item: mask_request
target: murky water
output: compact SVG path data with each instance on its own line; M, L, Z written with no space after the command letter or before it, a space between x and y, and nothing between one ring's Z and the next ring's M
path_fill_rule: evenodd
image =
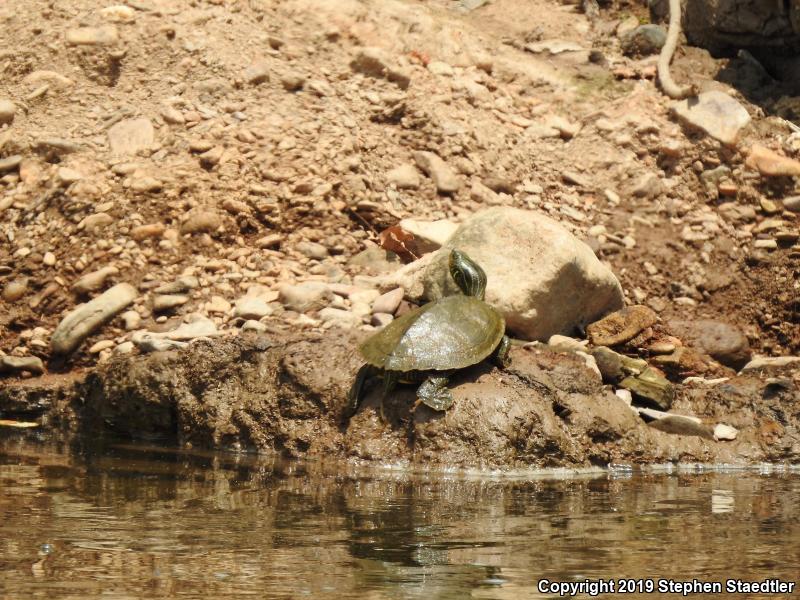
M800 474L590 475L558 480L538 478L509 479L357 470L313 463L281 463L270 459L219 454L193 454L143 446L65 447L52 443L0 437L0 598L252 597L265 598L549 598L557 595L540 591L540 581L564 582L634 579L634 598L669 579L714 582L737 578L749 581L777 580L800 583ZM750 598L799 596L795 594L750 594ZM617 590L599 597L623 597Z

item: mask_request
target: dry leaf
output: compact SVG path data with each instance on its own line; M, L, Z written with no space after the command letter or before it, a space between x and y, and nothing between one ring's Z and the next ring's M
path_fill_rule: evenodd
M399 225L395 225L384 230L379 235L379 245L384 249L396 253L404 262L410 262L419 258L409 247L414 240L414 236L402 229Z

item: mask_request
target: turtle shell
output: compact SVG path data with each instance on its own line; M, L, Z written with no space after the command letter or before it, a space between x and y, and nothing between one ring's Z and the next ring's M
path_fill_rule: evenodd
M500 342L505 331L505 320L496 310L478 298L462 295L454 295L427 304L403 315L364 342L359 348L361 353L368 363L376 367L391 371L434 370L447 370L463 368L477 363L489 356Z

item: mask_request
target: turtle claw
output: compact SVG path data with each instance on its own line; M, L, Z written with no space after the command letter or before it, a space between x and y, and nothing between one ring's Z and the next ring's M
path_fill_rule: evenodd
M447 388L448 382L448 378L443 376L431 376L422 383L417 391L418 399L427 406L437 411L445 411L452 406L454 400L451 391Z

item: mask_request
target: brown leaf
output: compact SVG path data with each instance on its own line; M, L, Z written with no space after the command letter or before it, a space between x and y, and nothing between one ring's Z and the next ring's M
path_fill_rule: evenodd
M402 229L399 225L395 225L384 230L379 235L379 245L384 249L396 253L404 262L410 262L419 258L410 248L415 236Z

